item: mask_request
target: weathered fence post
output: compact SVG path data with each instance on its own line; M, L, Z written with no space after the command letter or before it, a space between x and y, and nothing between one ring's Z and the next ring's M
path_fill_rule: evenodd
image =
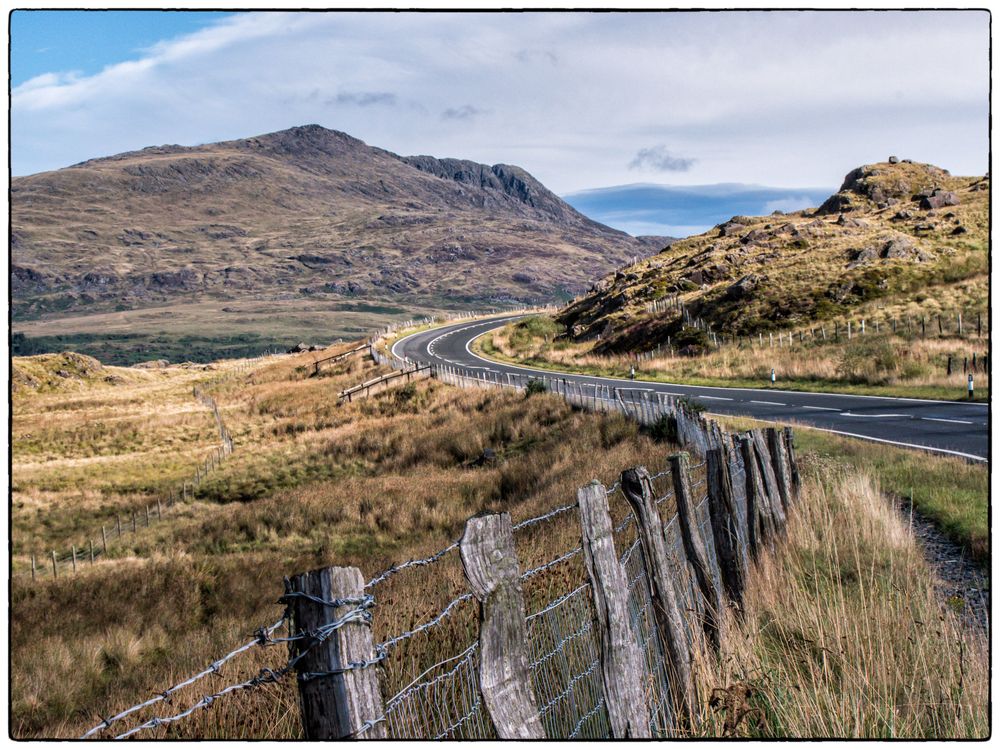
M741 611L742 607L746 576L739 544L738 521L734 505L729 464L726 449L719 446L708 451L706 457L706 481L708 488L709 508L715 549L723 584L729 599Z
M722 600L721 593L716 587L709 568L710 564L695 511L696 502L691 498L689 460L687 452L670 455L668 461L673 482L674 495L685 553L694 573L705 604L705 614L702 624L703 631L713 649L718 653L722 643Z
M773 545L774 525L773 515L768 507L768 500L762 486L754 442L749 434L739 437L739 445L744 465L747 511L748 540L752 556L756 559L759 555L765 544Z
M296 575L286 582L286 595L291 615L292 633L305 637L288 642L291 659L297 659L299 701L304 733L306 739L339 739L349 737L366 728L364 738L385 738L385 727L383 723L366 724L383 717L383 705L376 670L370 666L357 666L371 661L375 657L371 629L366 617L361 616L347 622L324 638L313 635L322 627L350 615L353 610L361 610L364 600L364 580L358 568L330 567Z
M460 552L464 570L472 591L480 603L480 688L485 706L500 739L544 739L544 734L529 670L525 609L510 514L503 513L475 517L468 520L460 544Z
M791 427L787 426L783 428L783 435L788 463L790 469L793 498L797 500L801 487L801 480L794 448L794 435Z
M649 715L643 688L644 663L635 635L632 630L628 604L628 581L614 547L612 522L605 487L596 481L578 490L577 496L582 533L582 545L586 567L590 578L600 642L604 695L613 738L650 738Z
M120 514L116 514L116 519L117 535L119 539L122 535L121 526L121 521Z
M102 525L102 544L103 552L106 556L107 552L107 536L106 529L104 525Z
M691 667L691 650L674 587L668 559L662 521L657 510L648 471L642 466L624 471L621 477L622 490L635 516L650 589L650 595L662 647L667 658L667 668L671 693L675 714L682 713L694 718L694 688Z
M94 544L92 538L89 542L90 562L92 566L95 561Z
M31 556L31 575L33 582L36 578L36 561L35 556L33 553Z
M768 446L771 458L771 462L783 508L787 514L791 504L792 497L791 484L791 474L786 453L786 446L782 435L775 427L768 427L765 431Z
M56 578L58 577L57 564L57 559L56 552L53 550L51 554L52 563L53 571L53 577Z
M768 506L774 521L774 529L782 533L786 523L786 519L775 473L766 440L761 429L751 430L751 436L754 442L758 462L759 472L763 487L768 499Z

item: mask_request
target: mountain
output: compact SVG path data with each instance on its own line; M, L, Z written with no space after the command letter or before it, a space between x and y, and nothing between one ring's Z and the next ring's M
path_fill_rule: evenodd
M735 216L705 233L676 242L661 252L600 280L590 291L560 312L558 318L578 341L600 338L599 351L645 351L675 336L686 326L677 304L721 334L746 335L835 317L864 302L922 303L930 299L942 306L961 299L964 304L985 305L988 298L989 177L955 177L939 167L893 158L889 161L860 167L848 173L840 189L817 208L760 217Z
M654 233L663 235L688 236L701 233L735 214L745 215L768 214L775 210L792 211L817 205L830 194L832 188L782 188L734 183L689 186L650 184L632 184L582 191L561 196L573 207L594 219L632 234Z
M662 248L670 238L635 238L595 222L572 208L521 168L423 156L401 157L336 131L310 125L251 138L193 147L160 146L88 161L64 169L14 179L11 186L13 311L15 319L156 307L205 299L374 298L431 304L553 300L573 296L609 270Z

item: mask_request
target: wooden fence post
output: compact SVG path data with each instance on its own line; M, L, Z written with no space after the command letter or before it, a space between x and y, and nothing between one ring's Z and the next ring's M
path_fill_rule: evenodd
M95 561L94 544L92 538L89 542L90 560L91 565L93 565Z
M119 539L121 536L121 523L120 514L116 514L116 517L117 535Z
M786 519L769 450L763 432L759 429L750 431L756 450L759 472L763 487L768 499L768 506L774 521L774 529L780 532L784 530Z
M694 717L694 688L691 667L691 650L674 587L667 555L663 526L653 495L650 476L644 466L624 471L621 477L622 490L634 514L644 558L653 611L664 653L667 658L667 669L675 716L679 714Z
M36 578L36 561L35 556L33 553L31 556L31 574L33 582Z
M719 565L722 581L729 599L741 612L746 578L746 571L743 564L743 557L739 548L738 519L735 511L727 452L723 447L708 450L706 457L706 481L708 488L709 507L715 550Z
M52 563L53 571L53 577L56 578L58 577L57 566L57 561L56 552L53 550L51 554Z
M722 600L721 593L716 587L709 568L710 563L695 511L697 503L691 496L690 482L689 458L687 453L677 453L668 458L673 483L674 495L685 553L694 573L705 604L705 615L702 622L702 629L716 653L720 650L722 642Z
M590 578L600 641L604 695L613 738L650 738L650 720L643 687L644 663L631 623L628 605L628 580L614 548L613 527L605 487L596 481L578 490L577 496L582 533L582 545L586 567Z
M751 436L745 434L739 438L739 445L744 465L747 512L748 539L752 557L756 560L765 544L773 545L774 526L773 515L768 507L768 501L761 482L755 446Z
M351 667L374 659L374 650L371 629L366 619L346 623L323 640L311 637L288 642L291 658L303 657L297 662L299 701L304 733L307 739L339 739L349 737L365 727L366 722L382 718L384 711L376 670L372 667ZM364 594L364 580L358 568L330 567L296 575L285 583L292 620L293 632L297 634L314 632L320 627L343 617L359 606ZM385 737L385 724L377 723L367 729L364 738L379 739Z
M787 426L783 428L783 435L788 463L790 469L793 498L797 500L801 487L801 479L799 473L794 447L794 435L791 427Z
M500 739L541 739L545 737L530 676L524 601L510 515L502 512L468 519L460 545L460 552L464 570L472 591L480 603L480 689L486 709Z
M772 466L776 480L777 487L783 508L787 514L790 508L792 496L791 485L791 475L788 463L783 435L775 427L767 427L765 431Z

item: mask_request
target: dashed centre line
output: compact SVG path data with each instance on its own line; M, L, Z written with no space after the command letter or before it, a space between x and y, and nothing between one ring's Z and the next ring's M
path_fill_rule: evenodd
M839 412L842 410L837 408L816 406L806 405L802 405L801 408L807 409L818 410L822 410Z
M942 422L946 423L963 424L973 424L972 421L952 419L943 418L921 417L920 419L927 421Z
M779 402L766 401L758 400L750 400L749 403L763 404L768 405L773 405L786 406L786 404Z

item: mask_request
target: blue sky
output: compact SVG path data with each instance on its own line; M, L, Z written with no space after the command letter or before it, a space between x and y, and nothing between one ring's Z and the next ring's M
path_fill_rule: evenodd
M62 11L58 12L22 10L13 12L11 18L11 84L15 87L34 77L47 73L76 71L84 76L92 76L110 65L139 57L158 42L193 32L231 14L216 12L177 12L153 11L133 12L111 11Z
M558 194L641 183L692 187L724 183L773 186L803 198L802 186L837 186L851 168L895 155L941 166L957 174L981 174L988 168L989 18L985 12L801 12L456 14L251 12L234 14L115 12L17 11L12 16L11 164L15 176L58 168L90 158L166 143L190 145L255 135L313 122L401 154L428 154L521 165Z

